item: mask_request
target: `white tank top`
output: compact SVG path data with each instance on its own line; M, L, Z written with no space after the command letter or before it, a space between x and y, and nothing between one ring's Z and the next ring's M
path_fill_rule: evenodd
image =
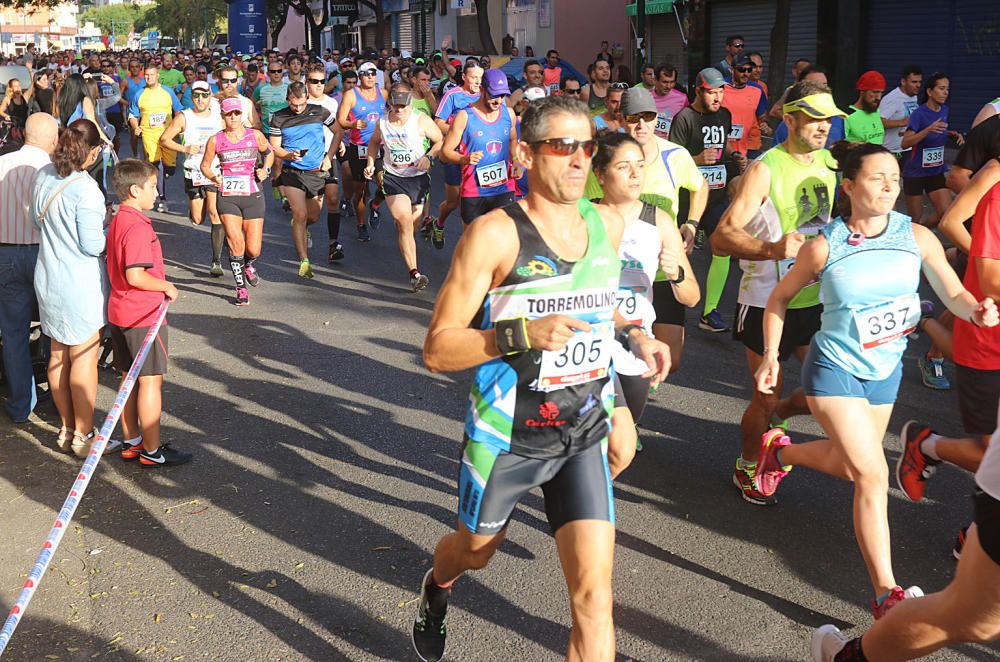
M411 111L409 119L402 127L394 126L384 117L379 120L379 124L382 135L382 141L385 146L384 166L385 170L394 175L402 177L415 177L424 173L416 167L417 162L426 154L424 138L419 131L419 113Z
M193 109L186 109L182 111L185 121L185 128L183 132L184 145L196 145L200 147L198 153L191 155L185 155L184 165L185 177L192 180L194 186L202 186L211 183L201 172L200 168L204 154L204 148L210 138L221 130L223 126L223 122L217 106L210 104L208 113L204 116L198 116ZM219 163L217 157L213 162L213 169L217 174L219 171Z
M627 322L641 326L648 335L652 336L652 325L656 316L652 303L652 289L658 268L662 239L655 222L655 207L644 202L640 216L627 223L623 232L619 252L622 268L617 295L617 308ZM649 370L647 364L615 341L612 355L615 369L618 373L629 376L641 375Z

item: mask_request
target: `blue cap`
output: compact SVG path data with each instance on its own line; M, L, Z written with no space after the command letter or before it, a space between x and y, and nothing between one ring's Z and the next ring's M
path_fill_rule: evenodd
M498 69L489 69L484 73L483 82L483 88L489 96L493 97L510 94L510 89L508 83L506 74Z

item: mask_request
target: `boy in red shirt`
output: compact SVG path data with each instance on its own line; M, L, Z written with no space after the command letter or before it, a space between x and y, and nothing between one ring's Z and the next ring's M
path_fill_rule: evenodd
M113 218L108 231L106 247L108 272L111 288L108 306L108 316L114 353L115 367L126 375L156 317L164 296L171 302L177 298L177 289L166 280L161 246L150 220L143 212L152 209L157 199L156 181L158 172L155 166L145 161L127 159L117 165L112 176L112 185L121 202L120 208ZM191 454L178 451L160 443L161 394L163 377L167 370L168 346L167 324L164 320L139 372L137 384L127 401L121 419L124 440L121 453L123 459L138 459L143 466L156 466L186 463L192 459Z

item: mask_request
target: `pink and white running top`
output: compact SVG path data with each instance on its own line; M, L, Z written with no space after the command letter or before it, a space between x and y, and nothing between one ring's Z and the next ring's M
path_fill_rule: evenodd
M216 151L222 171L223 185L220 195L225 196L247 196L259 192L255 175L255 171L259 150L254 130L244 129L244 136L235 142L231 142L227 137L224 130L216 134Z

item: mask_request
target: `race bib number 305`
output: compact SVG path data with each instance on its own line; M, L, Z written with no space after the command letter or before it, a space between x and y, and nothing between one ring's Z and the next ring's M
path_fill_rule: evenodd
M480 187L492 187L501 185L507 181L507 164L504 160L487 166L477 167L475 172L477 182Z
M538 379L540 390L550 390L587 382L602 378L608 374L611 359L613 335L609 324L599 330L596 326L589 332L577 332L561 351L543 351Z
M915 292L853 311L853 316L863 350L870 350L898 339L912 332L916 327L920 319L921 313L919 297Z

